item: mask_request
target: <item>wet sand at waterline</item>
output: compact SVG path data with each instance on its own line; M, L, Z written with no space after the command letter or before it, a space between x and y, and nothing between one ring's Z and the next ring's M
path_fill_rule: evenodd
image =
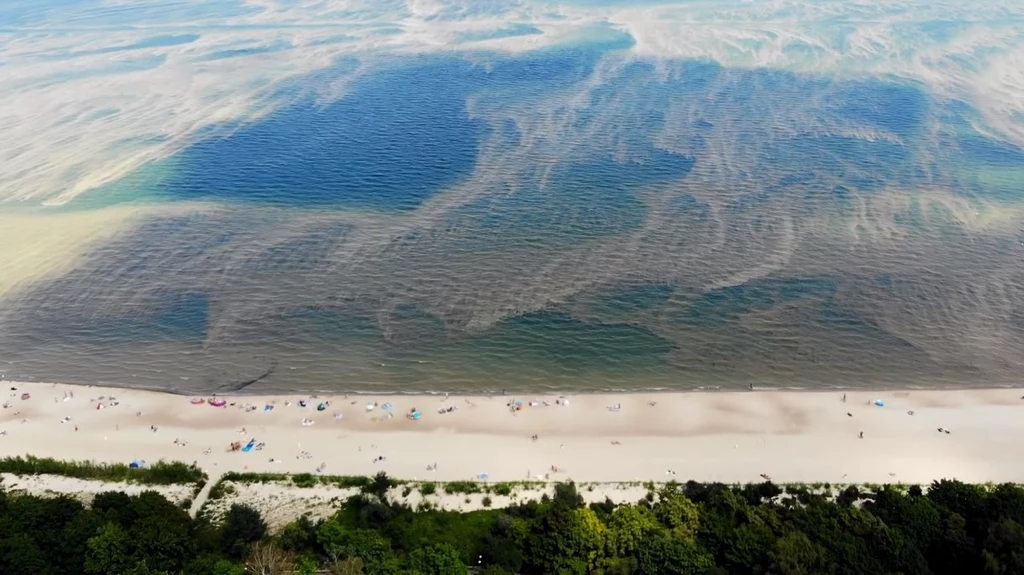
M1024 401L1019 390L848 392L844 401L842 392L765 392L626 394L546 396L306 396L292 395L225 397L225 407L211 407L210 397L192 398L149 391L34 383L3 382L5 407L0 413L0 456L24 455L109 462L176 460L195 463L212 474L235 471L370 475L382 470L398 478L442 481L475 479L482 474L494 481L536 479L593 481L678 480L758 482L764 473L776 482L891 483L925 483L944 477L976 482L1024 481ZM231 443L254 440L260 447L249 452L230 451ZM422 414L417 421L406 417L413 408Z

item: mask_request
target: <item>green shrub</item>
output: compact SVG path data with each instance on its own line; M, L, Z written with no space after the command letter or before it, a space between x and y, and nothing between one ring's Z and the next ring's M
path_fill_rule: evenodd
M324 479L329 481L338 487L343 489L352 488L363 488L370 484L371 480L369 477L363 476L335 476L331 477L325 477Z
M420 490L421 494L425 496L434 494L436 491L436 484L432 482L426 482L421 485Z
M482 506L486 508L490 508L492 504L492 500L489 496L485 496L481 501Z
M225 480L223 479L212 487L207 499L213 501L218 500L228 495L233 495L236 491L234 485Z
M449 494L472 494L481 492L481 488L478 483L470 481L454 481L444 484L444 491Z
M130 482L154 485L187 484L203 482L207 481L207 475L197 467L180 462L171 462L159 461L144 468L132 468L126 464L107 464L88 461L80 462L67 461L29 456L21 457L0 458L0 471L17 475L49 474L84 479L114 482Z
M223 480L231 481L237 483L261 483L285 481L289 479L288 474L262 473L247 473L227 472L222 477Z
M292 481L297 487L304 488L310 488L315 487L318 483L318 478L310 473L301 473L292 476Z
M381 471L376 474L368 483L361 488L361 493L374 495L383 501L386 498L388 491L397 484L390 479L385 472Z

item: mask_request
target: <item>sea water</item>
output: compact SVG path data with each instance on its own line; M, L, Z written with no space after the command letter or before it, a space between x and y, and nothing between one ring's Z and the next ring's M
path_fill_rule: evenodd
M510 52L485 43L542 37L551 30L522 22L488 31L468 28L450 42L484 44L454 51L356 49L315 70L277 78L267 55L293 47L279 37L260 47L236 40L188 60L189 48L216 33L184 27L126 45L128 53L153 49L198 67L233 59L267 69L246 82L262 86L253 114L209 123L174 148L53 210L92 210L121 205L197 206L150 217L95 247L73 267L0 300L0 365L6 377L156 387L172 390L474 392L503 389L558 391L772 387L982 386L1014 384L1024 364L1024 149L979 108L912 77L763 64L682 54L645 55L633 36L618 29L580 25L578 34L562 44ZM336 27L318 46L343 46L363 32L354 24ZM123 150L165 143L119 140ZM580 9L604 11L603 4L584 3ZM153 125L174 125L170 115Z

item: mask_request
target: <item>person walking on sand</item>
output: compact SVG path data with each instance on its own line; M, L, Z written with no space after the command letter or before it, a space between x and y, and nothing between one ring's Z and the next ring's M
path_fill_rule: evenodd
M859 433L859 438L863 439L864 437L864 433L865 432L861 431Z

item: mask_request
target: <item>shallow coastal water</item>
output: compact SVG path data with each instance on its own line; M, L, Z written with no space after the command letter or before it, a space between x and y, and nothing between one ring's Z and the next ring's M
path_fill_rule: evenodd
M488 28L470 14L441 12L423 21L475 25L440 42L452 50L415 49L409 19L380 13L366 21L340 16L298 40L291 23L243 31L230 39L194 13L176 13L167 5L168 32L111 48L96 47L88 32L62 32L64 43L131 55L105 82L117 83L157 55L177 66L178 82L199 88L213 65L225 75L236 58L262 73L243 79L223 75L239 92L216 89L187 107L160 109L169 96L152 96L152 111L102 108L67 117L65 131L42 132L54 147L90 132L97 141L80 141L78 165L9 169L0 206L7 218L146 209L130 219L90 218L120 228L86 244L53 243L58 252L36 256L45 274L14 258L35 236L25 225L0 240L0 256L28 279L0 295L0 373L9 378L154 387L182 391L215 389L418 391L675 389L765 387L979 387L1015 385L1024 364L1024 164L1020 117L1005 105L955 94L928 75L805 65L793 41L776 61L749 63L725 50L709 56L681 49L653 55L645 30L596 24L567 8L571 22L534 15L535 25ZM972 53L969 69L992 69L1024 47L1020 27L1000 27L1003 52ZM47 86L77 81L58 70L45 81L15 83L5 96L49 94ZM817 21L823 45L841 59L858 51L834 37L846 25ZM958 36L939 35L924 16L914 27L949 52ZM19 65L48 54L56 61L74 60L65 47L10 56ZM736 15L715 21L725 31L749 30L750 22ZM301 70L281 68L310 53L329 61ZM669 5L680 25L701 9ZM26 45L44 42L14 20L12 25ZM174 135L177 119L205 109L186 130ZM626 17L612 8L586 5L588 15ZM18 177L61 171L66 175L49 183ZM923 51L913 34L891 41ZM390 50L381 38L400 38L411 44ZM136 134L119 122L137 111ZM561 30L576 34L528 48ZM18 128L41 119L25 111ZM228 10L207 19L244 18ZM765 31L784 21L765 15ZM107 166L102 174L88 176L88 166ZM144 154L138 165L118 163Z

